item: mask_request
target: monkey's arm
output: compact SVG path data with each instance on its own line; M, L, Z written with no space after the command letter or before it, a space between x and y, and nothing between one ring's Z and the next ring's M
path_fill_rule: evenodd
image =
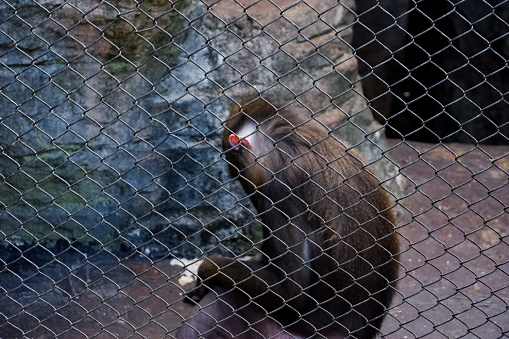
M228 289L234 288L235 286L240 288L244 287L249 296L254 297L258 296L269 289L270 283L267 279L270 279L260 257L253 260L247 261L237 260L233 258L224 257L217 255L213 255L204 259L198 270L198 276L202 283L209 286L218 285Z
M205 259L198 269L198 275L200 280L197 285L202 283L206 286L197 287L193 292L196 297L200 299L209 291L208 287L219 286L228 289L239 288L258 303L268 309L275 309L287 303L299 310L307 301L307 295L301 292L309 285L309 275L303 265L301 257L295 253L288 251L277 258L272 262L257 256L253 260L243 261L216 255L211 256Z

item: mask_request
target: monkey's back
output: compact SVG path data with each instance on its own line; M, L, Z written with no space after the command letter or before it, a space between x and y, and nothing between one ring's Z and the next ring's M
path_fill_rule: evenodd
M311 296L306 309L321 315L310 317L315 321L320 318L323 327L334 319L351 330L360 328L368 322L378 328L392 299L398 268L397 262L399 249L398 239L394 229L395 221L390 196L373 174L366 169L358 154L352 151L347 151L345 146L334 138L321 135L324 139L312 146L307 164L315 164L309 170L312 174L309 179L310 183L295 191L309 205L308 221L310 225L320 225L317 234L317 242L321 245L314 248L312 267L316 275L316 282L310 291ZM374 330L367 328L358 333L361 339Z
M274 176L290 189L283 194L275 196L277 181L262 190L268 197L280 202L284 195L294 202L276 205L290 217L295 217L292 222L305 232L310 240L310 265L314 274L311 285L305 292L310 295L305 311L310 312L306 318L311 320L314 326L325 326L336 321L352 330L359 329L368 323L379 327L392 298L398 269L397 256L399 249L397 236L394 229L395 220L390 197L374 174L366 169L359 155L345 144L329 134L327 129L314 121L301 123L302 119L291 120L292 116L285 116L285 120L291 123L293 131L282 129L277 121L267 127L266 134L276 136L275 148L271 156L281 162L282 166L274 171ZM373 329L368 327L358 333L361 338L371 336ZM270 127L275 128L279 126L279 131L270 131ZM271 161L267 161L265 165L270 166ZM299 200L306 203L299 205Z

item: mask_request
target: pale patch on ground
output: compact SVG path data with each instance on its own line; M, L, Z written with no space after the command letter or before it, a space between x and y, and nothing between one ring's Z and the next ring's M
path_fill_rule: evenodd
M181 275L178 279L178 283L182 286L190 283L194 283L196 280L198 268L203 260L199 260L195 258L193 259L173 259L170 261L170 265L184 267L184 271L183 269Z

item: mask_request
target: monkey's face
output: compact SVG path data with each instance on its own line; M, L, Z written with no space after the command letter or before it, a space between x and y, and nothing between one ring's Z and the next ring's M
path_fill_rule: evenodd
M245 189L251 192L268 179L267 178L273 174L264 163L266 159L274 147L274 143L261 130L254 121L248 119L244 119L230 124L226 124L223 136L223 147L225 151L226 160L228 161L233 176L239 175L246 182Z
M229 133L228 138L229 145L233 150L233 151L242 153L246 151L254 153L255 149L257 136L256 124L252 121L248 121L241 124L232 130L230 131L226 130L225 133Z

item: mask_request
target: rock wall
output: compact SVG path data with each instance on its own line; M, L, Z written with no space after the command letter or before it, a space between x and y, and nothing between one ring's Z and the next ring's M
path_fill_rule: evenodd
M242 7L238 1L174 1L152 0L138 3L130 1L103 2L42 0L4 3L0 16L0 48L3 66L0 72L0 208L1 233L8 246L25 246L38 242L49 248L67 249L71 247L87 252L102 248L117 252L139 252L156 257L169 255L195 256L211 249L222 252L241 252L251 247L259 235L254 220L250 205L239 185L228 177L220 148L221 125L232 102L244 95L255 95L261 92L304 105L339 135L362 152L389 179L393 170L388 161L380 158L383 146L381 128L372 119L358 82L357 63L351 48L354 1L244 1Z
M377 1L367 0L358 2L357 12L359 19L354 28L354 46L360 61L360 72L365 93L377 117L388 124L387 132L390 137L431 142L451 142L497 144L509 144L509 111L506 97L509 90L507 61L509 57L509 27L509 7L506 2L468 1L453 3L448 2L439 6L433 1L385 0Z

